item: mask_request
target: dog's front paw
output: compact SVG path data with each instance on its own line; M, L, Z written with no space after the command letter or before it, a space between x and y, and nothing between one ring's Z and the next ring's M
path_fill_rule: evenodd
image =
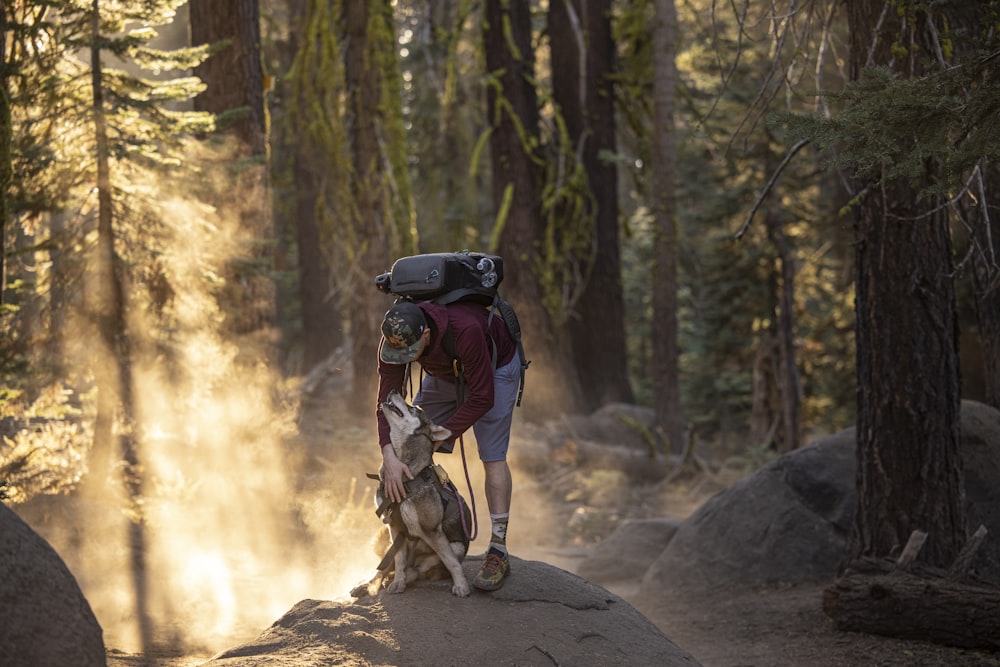
M452 593L456 596L464 598L469 596L470 592L470 588L468 582L464 580L455 581L452 588Z
M355 598L359 598L376 595L381 588L386 578L383 572L379 572L369 581L357 585L351 590L350 595Z

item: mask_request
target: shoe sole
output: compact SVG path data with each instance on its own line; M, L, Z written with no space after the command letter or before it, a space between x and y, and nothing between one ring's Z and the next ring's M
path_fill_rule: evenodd
M473 585L476 589L487 592L492 592L498 590L503 586L506 576L494 585L475 582L474 581Z
M484 582L476 580L472 582L474 587L479 590L490 592L497 590L502 587L506 579L510 576L511 570L509 563L504 574L496 584L492 584L488 582Z

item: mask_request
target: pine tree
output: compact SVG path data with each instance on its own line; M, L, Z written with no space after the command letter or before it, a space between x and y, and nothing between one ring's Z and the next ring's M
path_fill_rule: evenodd
M60 197L45 199L23 190L23 209L50 213L53 226L64 219L60 210L78 211L66 233L50 242L80 249L89 264L75 283L76 297L69 300L83 304L82 336L91 341L87 369L77 369L80 376L93 375L99 392L93 431L94 439L89 486L103 488L105 476L117 469L112 461L122 459L123 498L128 511L132 579L135 589L138 629L144 648L150 648L152 632L148 616L142 514L143 486L133 356L147 334L139 334L132 325L138 312L160 317L165 302L155 297L167 279L157 268L158 236L164 224L153 190L148 187L152 174L162 175L183 165L183 137L212 128L209 116L173 110L174 103L190 99L201 85L194 77L156 78L148 72L189 69L205 55L202 49L185 49L169 52L149 46L156 34L152 27L170 21L180 1L108 3L93 0L24 4L24 17L45 15L45 21L35 25L32 39L45 41L44 59L20 60L12 96L11 121L22 161L36 157L36 175ZM53 276L65 267L52 267Z

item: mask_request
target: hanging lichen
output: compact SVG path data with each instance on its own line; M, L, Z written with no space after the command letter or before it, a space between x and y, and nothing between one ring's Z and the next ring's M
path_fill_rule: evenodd
M574 151L562 116L556 108L553 114L553 129L555 136L550 143L554 148L555 156L548 162L541 197L541 212L545 227L539 254L537 273L542 290L543 304L555 323L560 324L572 316L589 280L596 256L596 202L590 187L586 171L579 155Z
M299 144L299 153L306 162L305 169L313 174L317 185L315 209L322 247L332 266L351 266L355 261L355 251L363 242L353 224L354 201L351 192L352 170L347 133L343 122L346 104L346 87L340 49L341 30L337 20L341 13L340 0L308 0L302 40L287 76L291 89L287 113L290 128ZM335 272L334 279L346 277L346 272ZM336 285L342 289L348 285Z
M380 148L384 153L383 190L381 194L385 214L389 217L388 221L393 240L390 246L393 255L406 255L415 253L417 245L417 232L412 191L407 167L408 157L406 133L403 121L400 85L401 79L391 3L383 2L378 5L380 11L373 11L369 17L369 44L381 75L380 116L384 123L378 130L381 136Z
M292 90L288 111L290 123L317 183L316 218L324 251L333 266L338 267L334 273L335 289L347 293L357 284L359 263L373 241L371 221L362 219L356 197L358 187L376 187L369 195L385 217L379 236L387 234L386 245L393 254L410 252L416 245L412 195L406 167L406 146L398 86L399 80L391 6L386 2L368 14L366 32L368 48L364 58L380 79L379 98L375 121L379 155L374 169L380 176L372 183L358 183L357 165L352 164L350 126L354 112L349 107L342 20L343 6L341 0L309 0L304 25L305 35L288 74Z
M557 105L551 102L550 93L539 80L532 78L526 83L533 86L541 106L548 114L540 129L526 127L504 93L502 78L504 71L490 72L485 84L494 90L494 104L489 110L489 125L477 145L477 152L485 145L489 134L505 120L510 122L519 139L522 151L532 162L541 167L542 181L539 185L541 219L544 225L538 242L536 255L531 261L541 292L542 304L555 325L559 325L571 317L589 279L596 255L596 205L580 155L571 140ZM507 208L513 195L509 186L504 193L504 201L494 223L491 243L496 243L507 216ZM518 59L522 56L516 48L509 21L505 21L502 27L506 45Z

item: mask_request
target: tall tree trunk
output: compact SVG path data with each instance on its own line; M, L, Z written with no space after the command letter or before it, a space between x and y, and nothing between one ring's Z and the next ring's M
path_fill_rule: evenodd
M780 375L778 357L778 340L773 328L761 331L753 363L751 391L752 399L749 422L748 437L752 446L775 447L781 423L780 393L778 389L778 379ZM769 303L768 312L775 315L774 294L778 286L772 278L769 282Z
M780 275L780 280L776 290L777 306L775 329L778 355L777 374L777 385L781 399L781 429L776 442L778 452L786 452L799 448L801 435L801 384L798 371L795 347L795 267L793 253L785 231L782 211L774 197L767 213L766 224L768 236L777 252Z
M50 265L50 285L48 297L48 339L45 351L57 375L61 374L66 361L64 344L66 335L67 311L70 305L68 284L71 280L69 266L77 258L66 249L71 246L66 240L67 236L66 225L68 214L63 210L56 210L49 215L49 233L52 240L48 254Z
M537 152L539 120L535 87L534 56L531 39L531 9L529 0L486 0L483 35L487 74L490 80L487 86L487 109L492 128L490 139L494 204L497 212L506 212L498 249L506 261L504 295L518 311L527 354L532 363L527 379L523 407L529 419L545 418L562 411L581 412L582 401L578 375L564 343L564 332L558 331L543 304L539 278L538 253L543 231L540 206L541 161Z
M132 360L132 347L128 331L123 272L125 265L116 254L107 124L104 110L101 55L100 10L99 0L93 0L91 10L91 75L97 175L98 224L95 309L104 358L96 360L96 366L103 369L104 382L98 389L100 396L98 417L95 426L95 451L100 444L108 451L115 451L111 446L116 412L119 424L118 449L124 464L122 471L129 517L127 542L136 607L135 612L142 653L149 656L153 648L153 628L149 605L145 531L142 509L143 481L136 438L139 427L137 423ZM107 469L98 469L98 476L92 476L90 483L98 489Z
M317 129L325 127L324 119L316 118L315 109L321 107L338 85L337 77L330 74L341 69L338 58L324 57L328 50L335 51L336 39L331 0L319 0L327 5L317 12L319 5L302 0L294 0L287 3L291 31L282 51L282 70L288 72L279 82L279 93L286 102L280 109L281 117L274 117L272 142L282 147L274 153L286 157L275 169L280 175L284 196L275 198L276 219L290 228L278 238L294 237L297 250L298 290L301 324L301 371L305 375L344 342L343 321L334 293L331 259L333 254L325 244L332 234L322 234L324 218L317 209L317 202L325 200L321 183L344 171L331 158L330 153L338 150L324 144ZM329 118L335 117L336 109L322 108ZM327 43L319 43L310 36L322 34Z
M904 546L913 530L927 531L929 537L920 557L933 566L948 567L967 538L959 438L959 382L956 304L953 284L947 207L937 198L916 196L920 186L936 182L937 163L927 159L923 184L900 179L856 183L860 201L855 210L856 292L858 504L849 546L852 557L883 557ZM922 72L904 69L931 52L920 42L927 37L926 16L918 10L908 17L907 26L895 11L884 12L883 0L861 0L847 4L851 38L851 67L853 79L868 65L887 65L909 77ZM894 45L903 43L918 51L913 58L893 58Z
M0 307L6 302L6 242L9 219L9 193L13 174L12 167L12 133L9 78L10 74L9 54L7 50L9 28L6 2L0 8Z
M268 270L272 264L270 243L273 238L268 174L266 165L267 149L264 104L264 79L260 51L261 34L258 0L191 0L189 7L192 45L215 44L219 49L194 71L206 83L206 89L194 99L195 110L211 112L219 118L220 129L238 138L236 160L244 160L239 171L237 184L216 205L223 211L230 211L237 215L248 255L259 257L261 262L232 262L227 277L227 294L235 303L228 307L228 326L232 332L260 339L262 354L267 355L276 308L273 283Z
M973 281L979 339L982 349L984 366L983 371L986 403L1000 410L1000 220L994 200L1000 196L1000 171L995 166L986 168L981 180L974 189L976 206L972 208L968 217L973 227L973 242L976 246L973 250ZM993 212L988 211L992 204Z
M411 54L420 54L404 61L409 74L420 83L405 93L406 103L413 111L406 117L411 129L407 132L411 151L426 158L413 173L414 197L418 201L419 249L423 252L447 251L465 248L484 249L482 238L490 233L485 223L489 220L490 201L484 201L486 169L480 167L482 160L476 159L474 169L470 170L470 156L475 155L475 144L483 129L482 109L479 77L468 75L468 69L478 67L478 62L460 56L460 42L464 44L464 26L470 24L470 14L480 11L476 3L452 2L412 2L416 27L410 47Z
M379 3L347 2L343 5L346 43L345 60L346 91L348 98L348 135L351 141L352 179L352 197L354 204L353 226L364 245L354 249L357 265L352 267L334 267L346 271L357 271L358 280L349 298L350 328L354 375L352 401L358 413L368 412L377 393L374 369L382 317L390 304L378 298L373 285L374 277L390 265L389 214L382 196L386 164L379 146L379 128L384 122L386 101L381 98L382 75L375 52L377 45L372 39L373 29L381 19Z
M319 191L313 173L302 158L294 163L295 228L298 253L298 272L302 327L302 373L308 373L310 369L323 361L343 342L342 323L334 296L330 263L324 249L316 213L316 202Z
M676 8L674 0L654 0L653 53L654 71L653 94L654 99L652 187L654 214L653 267L652 274L653 330L655 334L653 353L653 389L657 429L673 453L680 453L684 446L684 423L681 404L679 358L677 302L677 250L678 234L676 216L675 174L676 166L676 142L674 120L674 99L676 83Z
M241 111L229 121L224 121L222 129L233 132L247 148L248 155L264 155L266 148L263 72L260 55L260 20L258 0L189 0L191 41L192 45L219 44L219 50L195 68L194 72L208 87L194 99L195 109L217 114ZM228 45L220 45L228 39Z
M549 3L549 32L551 39L551 68L553 73L553 97L564 118L571 145L568 149L578 154L582 160L595 209L591 213L595 221L596 255L580 301L583 305L569 331L573 357L580 376L586 410L592 410L608 402L632 402L634 397L628 377L624 317L624 307L619 245L617 170L613 162L601 155L616 153L614 102L611 78L614 70L614 45L611 28L611 4L609 0L555 0Z

